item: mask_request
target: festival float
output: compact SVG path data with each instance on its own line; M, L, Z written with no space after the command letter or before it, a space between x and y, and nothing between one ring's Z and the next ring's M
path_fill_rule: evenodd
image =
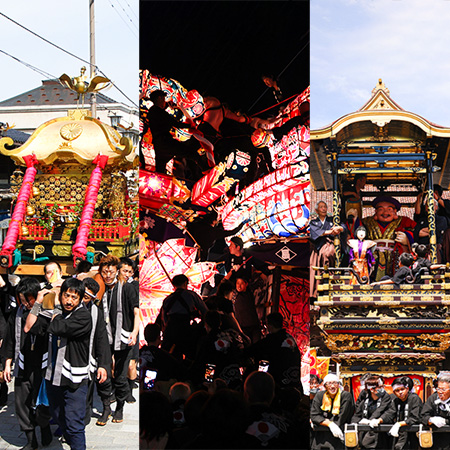
M11 176L11 181L13 196L11 222L0 253L0 266L9 273L33 275L42 275L42 265L47 260L57 260L62 266L65 274L73 273L73 268L80 259L95 263L103 256L110 253L119 257L135 254L138 250L137 223L138 206L135 190L129 180L132 169L136 169L137 159L132 141L127 137L122 137L116 129L92 117L89 111L81 108L74 110L69 110L66 117L56 118L41 125L21 147L13 148L11 138L0 138L0 152L10 157L18 167ZM101 89L109 80L97 77L86 83L83 79L82 88L76 85L77 76L67 86L75 90L80 96ZM66 74L61 79L69 79Z
M334 239L337 267L313 267L318 285L318 294L313 309L312 322L317 325L319 331L310 337L315 344L312 372L324 376L332 364L339 373L346 388L357 398L360 391L360 376L366 372L383 375L388 391L394 377L408 375L414 380L416 393L425 401L433 391L433 381L439 370L448 369L448 350L450 346L450 270L448 265L421 275L421 284L412 276L397 288L392 284L371 285L367 276L359 277L353 267L342 267L343 249L339 239ZM368 181L362 192L362 217L354 217L369 228L373 213L372 200L381 195L394 197L402 205L398 215L413 218L415 200L421 192L429 198L426 203L430 258L432 263L438 263L438 247L435 208L433 200L433 184L438 183L448 190L450 179L450 168L448 160L450 145L450 129L432 123L416 114L403 110L390 96L390 92L380 78L369 101L358 111L345 115L326 127L311 131L312 153L312 180L314 204L323 199L332 205L333 225L342 224L341 199L344 185L358 174L364 174ZM380 238L374 251L380 251L391 245L393 264L399 264L394 240ZM351 281L357 275L357 283Z
M213 285L217 268L215 263L191 257L197 246L187 226L212 211L216 213L225 230L232 230L243 224L237 236L241 237L248 255L270 264L269 282L260 284L255 294L269 312L280 311L285 318L285 324L296 340L306 361L302 375L305 381L309 374L309 316L307 268L309 260L308 232L310 199L309 184L309 88L287 100L277 117L259 127L257 114L245 121L256 126L248 133L246 145L231 145L224 161L215 164L197 181L179 179L171 175L154 173L154 152L150 129L141 138L141 150L145 159L145 170L140 170L139 191L141 215L150 215L149 221L153 224L160 219L177 228L192 243L188 247L178 239L157 243L148 238L141 245L140 296L142 327L155 319L162 301L173 290L169 278L178 273L188 273L193 270L197 273L196 284L189 287L201 293L202 283L208 282ZM143 69L141 75L141 118L152 105L148 95L154 90L163 90L170 105L167 111L180 120L195 122L205 113L205 101L196 90L186 90L177 80L156 76ZM197 139L199 148L208 155L208 161L214 161L214 146L192 128L187 134L184 130L174 129L172 135L179 140ZM245 181L254 160L260 161L263 148L270 157L270 169L250 183ZM163 261L169 255L170 261Z

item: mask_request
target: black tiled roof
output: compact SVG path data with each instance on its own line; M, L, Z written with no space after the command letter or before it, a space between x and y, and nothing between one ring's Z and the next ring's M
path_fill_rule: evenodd
M0 107L15 106L34 106L57 105L73 105L77 103L77 94L66 87L61 85L58 79L54 79L52 80L44 80L41 86L6 100L0 102ZM97 103L103 104L119 103L101 93L97 93ZM85 105L89 105L90 94L85 95Z
M10 129L5 132L3 136L12 138L14 142L15 143L22 144L26 142L31 135L27 133L20 131L12 129Z

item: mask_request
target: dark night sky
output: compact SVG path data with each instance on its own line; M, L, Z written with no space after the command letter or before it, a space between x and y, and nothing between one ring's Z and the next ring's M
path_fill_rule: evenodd
M149 70L153 74L176 79L188 90L196 89L203 95L215 96L235 110L253 114L275 103L272 93L268 90L254 107L250 108L266 88L261 79L262 73L270 73L276 76L290 63L280 78L280 85L285 97L301 93L309 84L309 1L150 1L140 0L140 68ZM300 54L291 62L300 50Z

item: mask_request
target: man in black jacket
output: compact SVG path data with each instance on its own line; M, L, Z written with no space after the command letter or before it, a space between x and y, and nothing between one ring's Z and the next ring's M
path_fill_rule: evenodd
M181 274L173 277L172 281L175 291L164 299L161 311L164 332L163 337L162 348L170 352L175 356L181 359L183 354L192 360L195 355L196 343L197 337L194 328L191 324L191 320L195 316L203 317L208 309L200 296L193 291L188 290L189 278Z
M8 383L11 379L11 365L14 358L15 398L15 413L19 422L21 430L25 432L28 442L24 449L33 449L38 447L35 431L38 422L41 427L42 445L49 445L52 440L52 434L49 424L50 415L48 407L42 406L36 408L37 399L43 378L43 373L47 364L48 336L46 331L51 316L39 315L32 327L25 330L26 321L35 303L43 298L44 292L39 292L39 283L36 279L29 277L24 277L17 286L16 291L20 305L9 318L7 334L3 351L6 359L5 366L5 378Z
M330 429L322 431L315 430L311 447L312 450L319 450L324 448L332 450L342 450L344 438L343 430L346 423L350 423L350 420L354 411L354 403L352 395L348 392L343 390L340 384L339 378L334 374L329 373L325 377L323 383L326 390L317 393L312 402L310 415L313 426L324 426Z
M192 128L189 124L178 121L166 111L168 105L165 98L166 96L165 92L161 90L155 90L150 95L150 100L155 104L143 115L144 129L144 135L147 128L150 128L155 154L156 173L166 173L166 164L175 156L181 159L184 158L191 160L194 164L200 162L200 155L188 145L173 138L170 132L172 128Z
M244 350L244 354L255 358L255 362L265 360L269 362L268 372L272 375L276 383L281 387L300 387L300 375L301 355L295 340L283 327L283 316L279 313L272 313L267 316L266 320L269 333L266 337Z
M423 403L419 396L412 391L414 384L411 378L404 376L393 379L392 386L393 392L392 397L396 414L394 419L395 423L388 433L395 438L393 450L412 450L418 448L418 441L415 433L403 431L402 427L420 423L420 416Z
M438 374L436 392L429 397L423 406L421 416L421 420L424 425L432 425L435 427L439 428L450 425L450 375L447 373ZM433 449L440 450L450 450L450 441L447 433L433 433Z
M118 278L118 272L119 258L112 255L107 255L100 260L99 267L99 272L106 286L102 301L102 305L105 317L108 339L114 360L114 374L113 383L117 404L112 421L118 423L123 422L123 411L124 405L130 393L130 387L127 376L131 355L132 348L136 343L139 330L139 301L137 289L130 283L122 283Z
M103 411L101 417L97 420L96 425L102 426L106 424L111 412L110 404L112 393L111 370L112 359L107 334L103 310L94 302L101 286L92 278L86 278L82 281L85 288L85 294L83 300L86 307L91 314L93 325L90 338L90 375L87 398L85 423L89 424L92 411L94 392L94 385L97 385L97 391L102 401L103 407Z
M82 301L85 291L83 283L75 278L69 278L62 284L59 298L62 310L55 309L50 323L47 330L49 334L48 357L48 364L45 379L50 408L53 418L58 424L65 438L72 450L86 450L85 425L84 421L86 405L87 387L89 375L89 341L92 324L91 316ZM43 296L38 296L34 305L27 318L25 332L36 323L42 307Z
M368 425L373 429L383 423L393 423L395 412L394 406L391 398L388 393L384 390L384 383L381 377L374 375L366 380L365 385L365 389L361 392L357 402L356 410L351 422ZM386 435L371 430L369 431L363 431L359 433L359 439L361 448L366 449L374 448L383 449L387 449L387 444Z

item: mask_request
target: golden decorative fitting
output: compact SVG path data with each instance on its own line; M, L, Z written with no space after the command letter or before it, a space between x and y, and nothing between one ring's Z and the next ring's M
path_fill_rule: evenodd
M107 78L99 76L92 77L92 79L88 79L87 75L85 75L86 67L82 66L79 76L71 78L66 74L61 75L59 78L61 84L67 87L78 94L77 101L81 96L83 104L85 94L91 92L97 92L111 85L111 81Z
M45 250L45 247L42 245L36 245L34 249L34 250L36 253L37 254L43 254Z
M72 254L72 246L66 245L54 245L52 248L52 254L56 256L66 257L70 257Z
M82 134L83 130L82 126L80 124L76 123L66 123L60 130L60 135L66 140L71 141L77 138Z
M32 191L33 197L38 197L40 194L41 193L40 190L37 186L33 186Z
M29 216L33 216L35 213L36 212L34 207L30 205L28 205L26 209L26 215Z
M21 228L22 234L22 236L28 236L29 234L29 230L28 228L24 223Z

